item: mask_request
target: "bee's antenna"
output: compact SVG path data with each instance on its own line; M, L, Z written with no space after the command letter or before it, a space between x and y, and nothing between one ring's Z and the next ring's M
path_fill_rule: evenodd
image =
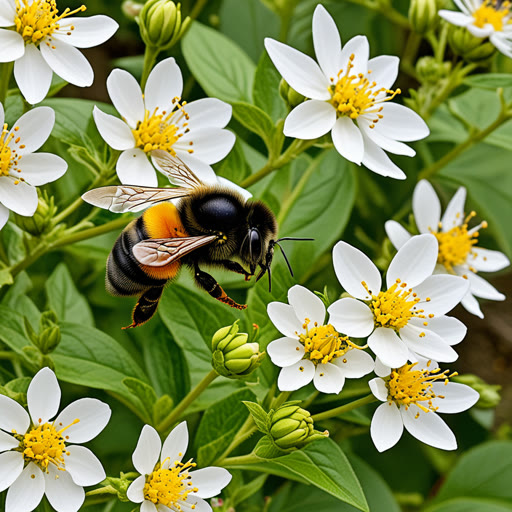
M313 241L316 240L312 238L308 238L290 237L284 237L275 241L277 244L277 242L286 241Z
M280 244L276 240L275 245L276 245L280 248L287 265L289 269L291 276L294 277L293 270L289 261L286 255L284 250Z
M271 293L271 267L269 266L268 265L267 269L269 281L269 293Z

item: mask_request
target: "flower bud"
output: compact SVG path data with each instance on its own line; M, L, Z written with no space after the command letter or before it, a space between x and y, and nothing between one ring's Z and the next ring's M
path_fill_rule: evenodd
M146 46L158 48L160 50L166 50L172 47L181 37L184 33L190 21L189 17L182 21L181 16L181 8L180 4L176 5L172 0L148 0L144 5L137 20L139 24L141 36Z
M136 2L132 0L127 0L122 3L121 8L123 13L127 18L134 19L138 16L144 7L143 3Z
M488 40L476 37L469 32L466 28L450 25L448 33L448 41L451 48L455 54L460 56L465 60L469 62L481 62L486 60L493 56L496 50L496 49Z
M432 55L419 58L416 65L416 72L421 83L436 84L441 80L447 77L451 70L451 62L438 62Z
M103 485L107 486L108 485L112 487L117 491L117 495L118 499L122 502L128 502L129 500L127 497L127 491L132 482L122 473L120 478L111 477L107 477Z
M45 194L44 194L38 198L38 206L33 216L29 217L20 216L16 214L15 219L16 224L24 231L34 236L39 236L49 231L53 224L53 220L57 211L53 197L49 197Z
M297 106L305 100L305 97L290 87L288 83L283 79L281 79L279 87L279 93L282 98L285 102L290 110Z
M436 0L411 0L408 16L410 25L412 29L419 34L424 34L436 28L439 18L438 13L438 9L436 4Z
M467 374L463 375L458 375L452 378L451 380L458 383L467 385L469 386L479 393L480 397L475 407L483 409L494 408L500 403L501 399L501 393L500 395L501 386L489 384L479 377L472 374Z
M47 311L42 313L39 325L39 333L37 341L35 344L39 349L42 354L47 354L53 351L59 345L61 338L61 333L56 314L52 311Z

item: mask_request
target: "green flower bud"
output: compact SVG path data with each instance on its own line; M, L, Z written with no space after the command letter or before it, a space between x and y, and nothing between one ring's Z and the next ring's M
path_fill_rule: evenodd
M117 492L117 496L121 502L128 502L129 500L127 497L127 491L132 482L121 472L121 478L107 477L106 480L106 485L112 486Z
M479 393L480 397L475 407L483 409L494 408L501 402L501 385L494 385L486 383L484 380L477 376L472 374L467 374L463 375L458 375L451 378L452 381L470 386L472 388Z
M49 231L53 225L53 220L57 211L53 197L48 198L47 194L44 194L38 198L38 206L33 216L29 217L20 216L16 214L15 219L16 224L24 231L34 236L39 236Z
M172 47L181 37L184 33L190 21L189 17L182 21L181 16L181 4L176 5L172 0L148 0L144 5L137 20L139 24L141 36L145 44L150 47L154 47L160 50L166 50Z
M424 34L434 29L439 21L438 10L436 3L436 0L411 0L408 16L411 27L414 31L420 34Z
M212 350L223 350L227 345L234 337L238 332L239 329L237 320L233 325L224 327L220 329L216 332L212 338Z
M450 25L448 36L448 41L451 48L455 54L460 56L465 60L469 62L482 62L492 57L496 51L496 48L486 39L479 38L472 35L466 28Z
M131 19L135 19L140 13L144 7L143 3L136 2L132 0L127 0L122 3L121 7L123 14L127 17Z
M279 93L282 98L287 105L290 110L297 106L305 100L305 97L290 87L288 83L283 79L281 79L279 87Z
M42 354L49 354L57 347L61 340L61 333L56 314L52 311L47 311L42 313L39 325L39 334L36 342L34 343L39 349Z
M445 62L439 63L434 57L426 56L418 59L416 66L416 72L421 83L436 84L441 80L447 77L451 70L451 62Z

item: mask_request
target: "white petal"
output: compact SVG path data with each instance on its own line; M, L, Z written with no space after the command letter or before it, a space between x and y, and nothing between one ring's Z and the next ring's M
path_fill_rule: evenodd
M364 147L363 138L360 130L353 120L343 115L342 117L338 118L332 130L332 137L333 143L337 151L345 158L350 161L360 165L364 156Z
M216 496L221 492L223 488L227 486L231 480L232 476L226 469L218 467L208 467L196 471L190 472L193 487L197 487L198 491L194 494L201 498L206 499Z
M413 237L401 247L391 262L387 271L386 280L388 289L399 280L401 281L401 287L407 285L406 288L414 287L421 283L428 277L432 275L437 261L438 251L438 241L433 235L426 234Z
M467 279L470 284L470 289L472 294L477 297L484 298L490 300L501 301L505 300L506 296L501 293L493 286L484 279L470 271L469 271L464 275L467 275Z
M88 398L82 398L70 404L59 414L54 423L58 430L65 427L69 426L65 432L66 442L73 443L85 443L96 437L106 426L111 416L111 410L108 404L96 399ZM80 421L75 424L71 425L77 419Z
M0 58L0 62L11 62L21 58L25 51L24 41L20 34L14 31L8 30L0 29L0 46L2 50Z
M485 318L481 310L478 302L474 296L469 292L468 292L461 301L462 306L469 312L474 315L478 316L480 318Z
M53 40L48 46L44 40L40 47L43 58L56 74L68 82L80 87L86 87L92 84L94 77L93 69L81 52L74 47L61 41Z
M28 409L34 425L47 423L49 419L53 418L58 411L61 395L61 391L56 377L53 371L49 368L45 367L36 374L28 387L27 396Z
M303 323L299 321L292 306L287 304L277 302L273 302L267 305L267 312L270 319L276 328L285 336L297 339L298 338L298 334L304 332Z
M350 75L366 74L368 69L369 45L367 38L364 36L359 35L354 37L348 41L342 49L341 60L341 66L346 73L348 62L350 61L352 65L350 72ZM350 60L351 55L354 55L354 59Z
M482 28L477 26L473 24L468 24L466 27L469 32L476 37L482 38L489 37L494 31L494 26L488 23Z
M50 464L48 468L48 473L44 473L45 485L45 494L53 509L59 512L77 512L82 505L85 499L84 488L74 483L70 475L67 471L60 471Z
M120 150L127 150L135 147L135 139L132 132L125 122L118 118L105 113L95 106L93 110L93 115L96 126L102 137L113 149Z
M311 291L304 287L299 285L296 285L288 290L288 302L293 308L299 322L303 323L306 318L310 320L312 324L324 325L325 315L326 311L325 306L321 299Z
M154 428L149 425L145 425L142 430L135 449L132 456L132 461L137 471L143 475L150 474L154 469L159 458L162 446L159 434Z
M378 269L368 257L361 251L340 240L334 247L333 252L333 263L336 275L341 285L348 293L357 298L364 300L368 300L372 297L361 283L365 282L371 293L376 295L380 292L382 283L380 273Z
M55 112L49 107L37 107L22 115L13 126L10 132L15 134L8 146L20 155L25 155L33 152L40 148L47 140L53 128L55 120Z
M121 183L125 184L152 187L156 187L158 183L155 169L153 167L149 161L146 154L140 149L136 148L134 149L127 149L121 154L116 165L116 171Z
M454 434L442 419L435 413L431 411L426 413L416 406L412 406L406 410L405 407L401 407L400 410L405 429L413 436L424 443L434 447L446 450L453 450L457 448L457 444Z
M374 81L377 83L377 88L383 88L390 89L396 80L398 73L400 60L397 56L382 55L368 60L368 71L371 72L368 77L371 82Z
M313 382L317 390L323 393L339 394L343 387L345 382L345 377L339 367L331 363L327 363L323 364L319 364L316 368Z
M422 300L417 304L416 309L423 309L426 315L433 314L437 316L446 314L459 303L469 289L469 285L468 280L455 276L444 274L430 276L419 285L413 288L413 292Z
M189 439L187 426L187 422L182 422L172 430L166 439L163 446L161 457L162 463L165 459L169 459L171 465L176 461L181 461L187 449Z
M220 185L224 187L237 192L243 199L244 203L253 197L251 193L247 190L241 187L229 180L223 177L219 176L217 180Z
M2 413L0 416L0 429L10 433L25 434L30 424L30 418L26 411L19 403L4 395L0 395L0 409Z
M144 98L145 104L145 108L152 114L157 108L160 115L164 111L168 112L172 110L173 100L175 97L181 98L183 86L183 80L181 71L174 58L170 57L161 61L154 67L149 76L145 88L145 94Z
M267 346L266 351L274 364L281 367L291 366L301 360L304 354L304 346L296 339L285 337L273 341Z
M391 368L383 363L381 362L379 358L376 358L375 363L375 367L374 371L377 376L381 377L385 377L389 376L391 372Z
M393 329L380 327L372 333L368 339L368 344L371 349L385 365L395 368L399 368L407 362L408 354L408 350L404 342L401 340Z
M59 22L59 30L52 33L52 38L59 40L78 48L89 48L100 45L109 39L116 31L119 26L112 18L102 15L87 17L75 17L65 18Z
M23 456L20 452L11 451L0 454L0 493L6 489L19 477L23 470L24 462Z
M33 104L38 103L44 99L50 89L53 72L42 56L38 48L30 44L25 47L25 52L23 56L15 61L14 70L15 79L20 91L28 103Z
M203 98L186 104L185 109L190 118L188 121L190 127L215 128L224 128L230 121L232 113L232 106L216 98Z
M357 349L351 349L344 355L335 359L332 363L340 368L343 374L347 378L359 378L364 376L373 371L375 364L373 358L365 351Z
M88 448L77 445L67 446L67 450L70 454L65 457L65 468L70 474L73 480L77 485L84 486L88 486L95 485L102 481L106 477L105 472L100 462L97 458Z
M504 35L504 34L496 33L491 34L489 38L491 43L502 53L508 57L512 59L512 43L507 37L508 34L505 35L505 37L500 37Z
M424 319L412 318L409 323L419 328L426 328L431 331L432 331L450 345L454 345L460 343L465 337L467 330L466 326L459 320L455 318L446 316L441 316L425 320ZM424 322L428 322L428 326L424 326Z
M212 512L212 509L208 502L197 496L190 494L185 501L180 501L179 503L183 510L183 512ZM166 510L162 512L167 512Z
M293 365L283 368L280 373L278 379L278 387L280 391L294 391L308 384L313 380L315 372L315 365L309 360L303 360Z
M410 350L426 358L441 362L453 362L459 357L453 348L434 332L408 324L400 330L400 336ZM424 336L419 335L424 334Z
M391 242L396 249L400 249L411 237L410 233L396 221L390 220L385 223L385 227L386 233Z
M5 27L10 27L14 25L14 19L16 15L15 5L12 0L5 1L0 1L0 26Z
M40 186L55 181L64 175L68 167L67 162L62 158L56 155L49 153L37 153L25 155L18 163L18 169L21 171L20 176L24 178L31 186Z
M341 42L338 30L333 19L323 6L320 3L315 9L313 17L312 27L314 48L317 60L324 74L336 84L339 70L341 69Z
M461 225L464 219L464 208L466 196L466 190L464 187L460 187L450 201L441 220L442 224L442 231L445 232L450 230L454 227Z
M469 386L463 384L452 382L445 383L441 382L435 382L433 385L433 391L437 396L432 402L438 413L457 413L462 412L470 408L478 402L480 394ZM441 395L445 398L440 398Z
M477 247L473 247L467 261L473 267L478 271L493 272L503 269L510 265L510 262L506 255L501 252Z
M141 89L137 81L131 74L124 70L118 69L114 69L110 74L107 80L107 89L112 102L116 109L132 129L136 128L138 122L144 119L145 111L144 102ZM128 149L128 147L133 147L134 143L130 146L116 149Z
M17 440L12 436L0 430L0 452L2 452L10 450L19 446L19 441ZM4 412L3 408L1 412Z
M358 337L366 337L374 330L374 316L369 307L364 303L358 300L350 298L342 298L331 305L328 309L329 315L329 322L340 332L349 336Z
M286 118L283 131L285 136L308 140L319 138L329 132L335 124L336 120L336 111L329 102L312 99L300 104L294 108Z
M235 135L229 130L218 128L205 128L203 129L191 130L188 134L179 139L174 145L175 150L181 149L183 151L193 150L194 157L208 164L213 164L218 162L224 158L231 150L235 142ZM193 143L192 147L189 142Z
M135 503L141 503L145 500L143 491L146 481L146 475L141 475L134 480L130 485L127 491L127 496L129 500Z
M372 439L378 451L382 452L392 447L398 442L402 435L403 431L403 422L399 411L396 405L392 402L386 403L380 405L374 413L371 424L370 431Z
M192 156L187 152L182 151L178 148L176 148L177 155L194 173L199 180L204 184L208 184L213 185L218 184L218 179L211 166L199 159ZM169 180L174 184L181 185L184 183L176 179ZM157 160L153 160L154 165ZM158 164L154 166L158 168Z
M406 142L423 139L429 135L429 129L424 120L414 111L402 105L388 101L381 104L382 110L380 113L383 117L375 125L375 131L393 139Z
M382 378L374 378L368 382L370 389L375 397L384 402L388 401L388 396L389 392L385 382Z
M364 151L364 156L362 162L369 170L386 177L391 177L395 179L406 179L406 176L401 169L392 162L383 150L368 137L363 133Z
M310 57L291 47L269 38L265 38L265 47L273 63L286 82L295 90L306 97L319 100L329 100L331 96L329 89L330 87L330 80L325 75L315 61Z
M358 118L357 122L359 127L366 135L370 139L381 148L386 151L390 152L394 154L407 156L411 157L415 156L416 152L412 148L401 142L399 142L375 130L375 124L369 114Z
M157 512L157 508L156 508L155 504L147 500L144 500L141 505L140 512Z
M32 512L40 502L44 494L45 484L43 473L34 463L30 463L25 468L21 474L8 490L5 505L5 510L9 512Z
M420 233L434 233L438 231L441 211L441 206L437 195L431 184L426 180L422 180L416 185L413 196L413 211L416 224Z
M10 210L1 204L0 205L0 229L2 229L8 221L9 215Z
M457 26L466 26L471 23L472 23L473 19L472 17L462 13L454 11L446 10L440 10L437 14L450 23Z
M0 177L0 202L9 209L20 215L27 216L32 216L35 212L37 208L38 202L37 192L36 188L28 184L28 183L15 180L10 176Z

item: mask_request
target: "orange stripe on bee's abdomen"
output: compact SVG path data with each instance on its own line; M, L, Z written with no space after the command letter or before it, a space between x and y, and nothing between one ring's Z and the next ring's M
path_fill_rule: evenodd
M179 238L188 236L181 222L178 211L174 205L170 203L161 203L147 209L143 215L144 226L146 231L151 239L160 238ZM157 279L171 279L176 276L181 266L181 261L176 261L170 264L160 267L153 267L141 265L141 268L150 276Z

